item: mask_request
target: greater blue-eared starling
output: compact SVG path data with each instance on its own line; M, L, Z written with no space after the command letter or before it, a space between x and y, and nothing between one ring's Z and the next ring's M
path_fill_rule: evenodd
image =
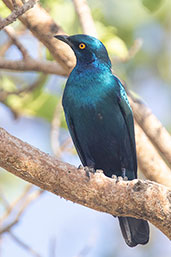
M126 92L120 80L112 74L111 67L111 63L105 46L97 39L87 35L80 34L71 36L60 35L54 36L58 39L66 43L71 47L75 54L77 62L67 81L63 96L62 102L65 114L67 125L77 152L83 165L94 169L95 170L99 169L103 170L105 175L109 177L113 175L126 177L130 180L137 178L137 165L136 150L133 117L132 111L128 101ZM146 244L149 239L149 227L147 221L130 217L118 217L122 234L128 246L133 247L139 244Z

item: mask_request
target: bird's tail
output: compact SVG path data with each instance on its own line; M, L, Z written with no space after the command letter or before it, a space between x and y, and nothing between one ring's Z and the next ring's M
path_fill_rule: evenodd
M149 226L147 222L141 219L138 219L130 217L117 217L119 218L119 222L123 237L124 237L125 241L128 246L133 247L139 244L143 244L142 245L146 244L149 240Z

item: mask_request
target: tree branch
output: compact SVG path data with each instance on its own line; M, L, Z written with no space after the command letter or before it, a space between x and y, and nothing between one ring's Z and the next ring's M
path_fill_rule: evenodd
M0 129L0 166L17 176L42 188L58 195L66 199L99 211L105 212L117 216L129 216L148 220L161 230L166 236L171 239L171 190L164 186L154 182L138 180L126 181L121 180L116 183L116 180L107 177L100 171L95 174L90 174L89 179L86 175L84 169L79 169L69 164L60 161L55 158L50 156L12 136L3 129Z
M73 52L70 48L70 47L65 44L54 38L54 35L59 34L66 34L59 25L57 25L47 12L38 4L37 4L31 9L25 13L21 16L19 18L26 27L45 45L49 50L53 56L62 66L67 74L69 74L75 64L75 60ZM13 5L11 0L3 0L3 1L9 9L13 10ZM16 0L17 7L21 5L21 1L20 0Z
M28 0L25 4L19 7L18 6L16 3L16 2L12 1L12 5L14 10L12 12L8 17L4 19L0 18L0 30L1 30L8 25L14 22L18 17L22 15L27 11L32 8L33 8L37 1L38 0Z
M13 28L9 26L10 27L4 28L4 30L11 40L13 44L17 45L16 46L22 54L24 60L25 59L26 59L30 57L31 58L27 50L20 42L15 35L15 32Z
M61 65L53 61L41 60L37 60L32 58L28 58L23 60L11 61L13 60L7 60L4 58L0 57L0 69L10 70L17 71L33 71L42 72L48 74L55 74L63 76L66 76L67 73L66 72L61 66Z
M136 121L135 122L135 127L136 147L137 151L138 163L140 170L144 173L145 177L158 183L162 184L166 186L171 187L171 171L170 169L161 157L157 150L139 125L138 125Z
M135 98L131 92L128 92L129 96L129 101L132 107L134 114L134 116L137 122L151 140L166 160L171 167L171 137L167 131L162 125L160 121L156 118L149 108L142 102L142 100Z
M84 33L95 37L98 37L97 32L95 27L94 22L91 15L91 11L88 5L86 0L73 0L74 5L80 21L81 25L82 28Z

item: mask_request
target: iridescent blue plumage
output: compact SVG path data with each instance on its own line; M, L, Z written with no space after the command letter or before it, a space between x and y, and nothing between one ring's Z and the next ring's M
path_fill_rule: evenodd
M105 47L98 39L85 35L75 35L70 37L62 36L55 36L59 39L70 45L76 55L77 63L70 75L66 84L63 97L63 106L68 127L73 141L83 165L91 167L95 169L102 169L107 177L113 175L122 176L126 175L130 180L137 177L137 164L133 117L131 108L129 104L125 90L119 79L112 74L111 67L111 63ZM145 221L132 218L119 217L121 229L126 242L130 246L147 243L149 235L148 223Z

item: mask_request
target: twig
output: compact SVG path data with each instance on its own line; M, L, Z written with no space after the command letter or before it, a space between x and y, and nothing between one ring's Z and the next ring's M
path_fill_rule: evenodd
M50 156L14 137L7 133L4 129L0 129L0 166L17 176L42 188L61 196L68 200L75 202L96 210L106 212L115 216L127 216L145 219L150 221L171 239L171 190L165 186L149 181L136 180L128 181L119 180L116 184L116 180L106 177L102 172L90 173L88 178L84 169L79 169L69 164L62 162L55 158Z
M49 248L49 257L57 257L56 250L56 239L54 236L52 239L51 237Z
M46 76L46 74L41 74L37 80L33 83L27 87L26 88L22 88L18 90L14 91L10 91L0 90L0 102L4 103L5 105L5 102L8 96L11 95L20 95L24 93L26 94L27 93L31 92L36 88L45 80ZM8 106L8 107L12 108L9 106ZM12 111L14 111L13 109Z
M8 233L12 238L15 242L16 242L29 253L34 256L37 257L41 257L40 254L39 254L32 248L27 244L20 239L19 240L18 236L16 236L13 232L9 231Z
M32 186L31 184L27 184L22 193L14 202L10 204L8 202L8 206L6 206L6 210L4 214L0 219L0 223L1 223L8 218L8 217L15 208L17 205L21 200L23 201L27 195L30 190Z
M33 8L37 1L38 0L29 0L22 6L18 7L17 2L13 0L12 3L13 1L13 6L14 10L12 12L8 17L4 19L0 18L0 30L1 30L8 25L14 22L18 17L22 15L27 11L32 8Z
M119 62L123 63L126 62L135 57L135 56L140 49L143 43L142 39L138 38L140 39L136 39L133 43L133 44L128 51L128 54L124 57L114 56L112 59L113 62L115 63Z
M12 44L12 43L11 39L10 41L6 42L6 45L5 43L2 47L1 45L0 52L0 56L4 56L4 55L8 49L9 49Z
M61 99L60 99L58 104L57 105L54 115L51 125L51 145L53 152L55 155L56 157L57 155L60 160L61 156L61 151L59 139L60 125L61 123L62 109Z
M7 225L1 229L0 230L0 235L6 232L9 232L12 227L18 223L20 218L25 210L31 202L34 202L32 201L36 199L44 192L40 189L32 193L27 197L25 201L19 209L16 216L11 223Z
M3 203L3 204L7 210L8 207L9 209L9 204L2 190L0 188L0 198Z
M88 5L86 0L73 0L74 5L80 21L81 25L82 28L84 33L92 36L97 37L97 32L95 27L94 22L92 18L91 11Z
M12 42L13 43L14 43L22 54L24 59L29 58L30 56L27 50L20 42L15 35L15 33L12 27L8 27L4 28L4 30L10 38Z

